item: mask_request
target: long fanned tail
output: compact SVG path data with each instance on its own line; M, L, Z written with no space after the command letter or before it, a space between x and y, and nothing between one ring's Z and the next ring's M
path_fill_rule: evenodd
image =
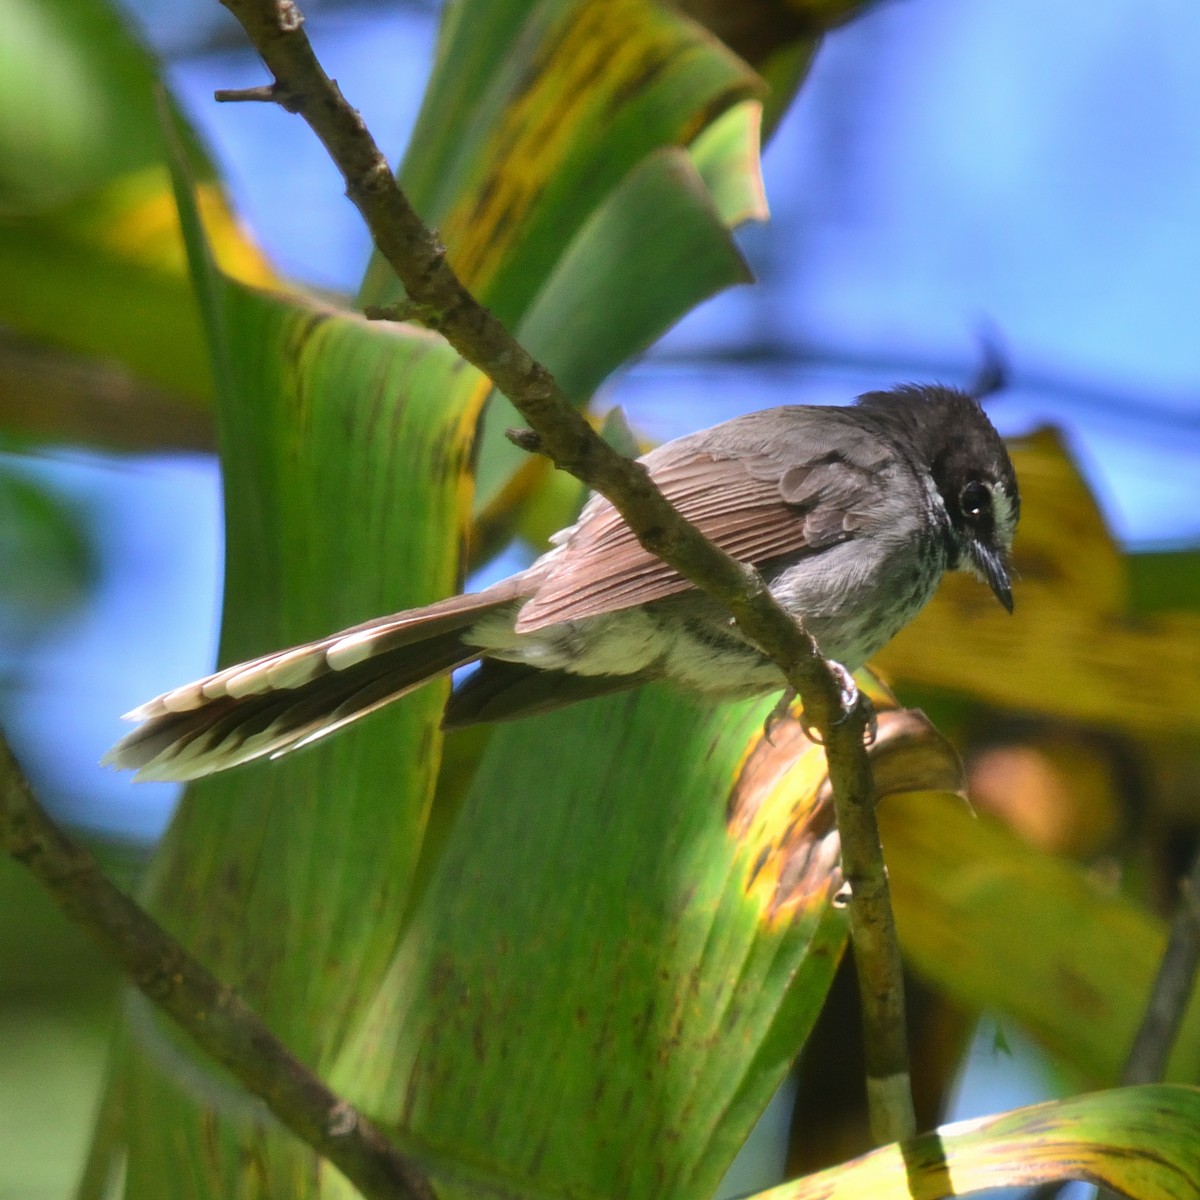
M426 683L478 658L481 650L462 641L462 634L482 615L512 603L512 589L498 587L473 596L463 596L349 629L322 639L236 665L156 698L125 715L140 725L114 745L101 762L119 769L137 769L136 780L147 781L194 779L266 756L277 756L324 737Z

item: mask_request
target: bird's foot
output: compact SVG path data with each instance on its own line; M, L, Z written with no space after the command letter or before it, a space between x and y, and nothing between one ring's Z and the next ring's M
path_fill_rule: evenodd
M851 672L839 663L830 660L828 664L839 684L839 699L842 712L833 724L840 725L857 710L861 711L865 721L864 742L868 747L874 743L878 732L878 720L874 704L858 687ZM804 714L800 718L802 730L809 739L817 744L824 744L819 732Z

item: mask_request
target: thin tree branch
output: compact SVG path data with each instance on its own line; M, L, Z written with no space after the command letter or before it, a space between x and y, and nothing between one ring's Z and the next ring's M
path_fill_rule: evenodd
M757 571L736 561L709 542L668 503L642 466L611 449L564 396L547 368L532 358L491 312L474 299L447 262L445 248L415 213L362 119L322 68L303 29L303 17L294 0L220 0L240 22L274 78L268 89L286 98L286 107L302 116L322 142L345 180L347 195L359 209L379 250L395 271L425 326L438 330L462 357L484 372L511 401L536 434L542 454L612 502L643 546L727 608L744 634L780 666L789 684L803 696L807 719L823 738L842 846L843 871L851 891L847 910L862 993L873 1133L879 1141L901 1140L915 1132L909 1077L900 958L875 816L873 780L864 744L864 712L842 713L839 685L811 638L771 597Z
M1146 1008L1121 1075L1122 1086L1160 1082L1165 1076L1168 1061L1195 987L1197 970L1200 965L1200 850L1198 846L1188 875L1180 880L1178 902L1169 928L1166 948L1147 1001ZM1103 1187L1097 1190L1097 1200L1120 1200L1120 1193ZM1048 1199L1060 1193L1047 1191Z
M1167 946L1149 997L1142 1023L1137 1033L1122 1075L1122 1085L1158 1082L1164 1078L1168 1061L1195 985L1197 968L1200 963L1200 847L1187 876L1181 880L1179 900L1169 928Z
M378 1128L323 1083L279 1041L237 993L217 980L151 917L106 878L91 853L71 840L40 807L4 736L0 732L0 846L28 868L72 920L81 925L126 972L145 995L189 1033L198 1045L263 1101L286 1127L335 1165L370 1200L433 1200L434 1192L420 1168L399 1153Z

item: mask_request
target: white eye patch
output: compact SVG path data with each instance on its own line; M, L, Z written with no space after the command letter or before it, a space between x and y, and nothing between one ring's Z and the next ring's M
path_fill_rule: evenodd
M990 483L988 486L991 493L993 516L997 542L1006 549L1011 547L1016 526L1018 513L1014 504L1000 483Z

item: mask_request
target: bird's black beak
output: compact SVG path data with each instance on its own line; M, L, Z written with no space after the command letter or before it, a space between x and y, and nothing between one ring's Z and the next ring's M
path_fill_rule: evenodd
M969 553L977 575L989 586L1003 607L1011 614L1014 608L1010 577L1008 566L1002 553L979 541L971 541Z

